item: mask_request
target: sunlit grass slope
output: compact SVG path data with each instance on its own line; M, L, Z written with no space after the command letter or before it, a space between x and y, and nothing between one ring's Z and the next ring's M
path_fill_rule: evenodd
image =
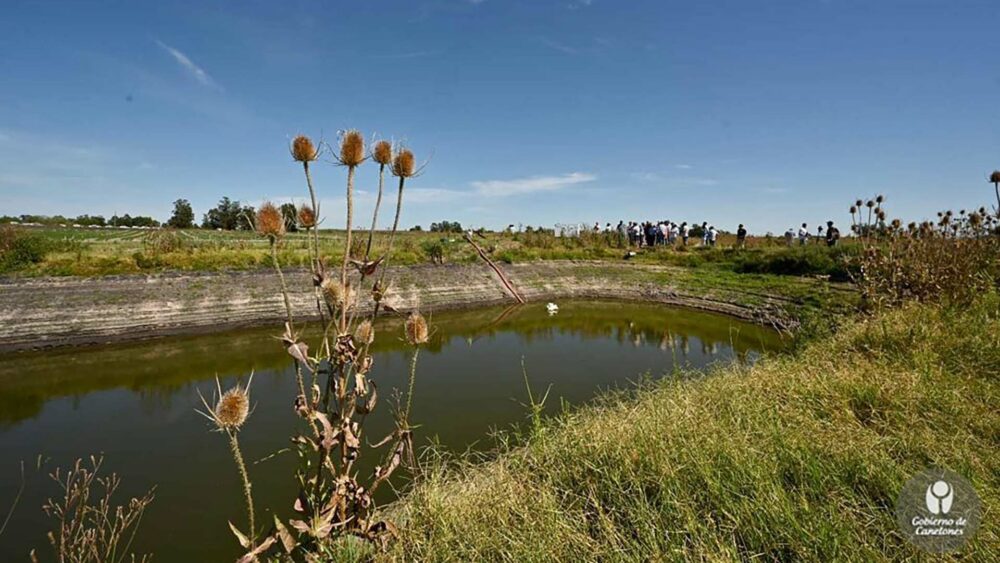
M389 557L409 561L485 561L816 560L859 561L933 559L909 546L896 530L892 509L902 483L925 466L940 465L965 475L978 490L985 512L979 534L962 552L967 561L997 561L1000 555L1000 339L999 298L989 296L961 312L917 305L848 326L828 339L814 342L796 355L770 358L751 368L727 367L694 381L662 380L633 393L609 395L598 404L560 417L535 432L526 444L483 464L439 464L393 511L402 534Z

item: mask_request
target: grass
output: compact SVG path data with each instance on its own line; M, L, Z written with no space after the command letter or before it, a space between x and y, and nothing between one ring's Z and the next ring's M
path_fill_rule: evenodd
M978 535L963 549L962 559L990 562L1000 556L1000 526L992 509L1000 504L1000 420L994 411L1000 402L1000 299L990 294L970 308L951 310L931 305L913 306L853 322L828 338L816 340L793 356L769 357L750 368L724 367L694 381L666 378L632 392L607 395L600 403L551 419L521 447L507 449L487 463L437 459L417 487L392 509L402 533L387 557L397 560L480 561L812 560L859 561L933 559L908 545L896 530L892 507L904 481L924 467L937 464L965 475L977 489L986 512Z
M215 271L271 269L268 241L254 233L246 231L164 230L142 231L44 227L17 229L23 236L39 242L44 254L34 260L22 260L3 269L4 273L25 276L93 276L150 273L168 271ZM777 239L764 237L750 238L746 249L734 249L732 236L723 235L717 247L681 246L641 249L632 259L640 263L674 265L683 267L751 273L787 275L824 275L836 280L846 280L842 257L856 247L849 243L834 249L818 244L789 248ZM586 234L580 237L556 237L552 234L535 232L510 234L488 233L480 242L499 262L518 263L548 260L622 260L628 249L619 246L614 236ZM474 250L455 233L404 232L399 234L391 262L398 265L429 263L474 263L480 260ZM288 233L279 248L279 258L284 267L307 266L310 262L305 232ZM321 253L331 265L342 261L343 231L323 230L320 235Z

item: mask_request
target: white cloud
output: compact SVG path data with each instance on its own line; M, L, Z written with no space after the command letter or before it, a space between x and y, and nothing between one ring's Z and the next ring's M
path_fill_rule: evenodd
M193 62L187 55L179 50L156 39L156 43L169 54L202 85L222 89L206 71Z
M694 167L688 164L677 164L676 163L675 168L683 170L688 170L693 168Z
M505 180L473 181L471 185L478 195L489 197L500 197L542 192L555 191L572 185L594 181L596 176L588 173L575 172L557 176L535 176L521 179Z

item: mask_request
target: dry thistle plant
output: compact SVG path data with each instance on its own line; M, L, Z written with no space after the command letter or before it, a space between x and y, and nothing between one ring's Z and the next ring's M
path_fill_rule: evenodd
M339 271L329 272L319 252L318 225L322 220L309 166L318 159L321 151L307 136L296 136L290 148L293 160L302 164L312 205L298 208L298 221L307 231L316 310L322 330L312 346L303 341L297 328L275 248L285 233L274 221L276 206L264 203L256 218L256 229L271 242L273 264L281 281L287 316L281 341L294 363L299 392L293 403L294 412L305 422L304 431L291 438L300 463L295 476L299 492L290 503L297 516L285 521L276 517L268 532L260 535L254 519L251 485L239 448L238 433L249 408L249 389L238 387L220 394L213 408L204 400L205 414L227 436L243 482L250 529L246 534L229 524L240 543L248 550L241 561L253 561L274 550L297 559L328 555L338 541L351 536L383 547L395 531L391 524L378 518L373 494L405 462L414 467L412 428L409 421L419 348L428 341L430 332L426 319L417 312L407 317L403 338L413 347L405 407L397 405L394 413L395 429L376 444L363 445L365 420L378 404L377 386L371 378L373 363L371 348L376 339L375 322L381 312L397 312L385 287L387 263L399 224L406 180L418 174L412 151L394 148L388 141L376 141L369 155L362 134L354 129L342 133L338 148L326 147L336 164L347 168L346 187L345 239ZM372 259L374 233L380 206L375 207L367 240L353 240L354 188L357 170L369 158L379 164L379 198L380 202L386 168L399 180L394 222L381 257ZM357 468L359 458L368 450L382 460L366 479Z
M861 291L864 307L876 310L897 305L907 300L944 302L959 305L967 303L1000 282L1000 266L995 257L1000 254L1000 232L997 219L983 207L971 212L960 211L957 215L950 211L939 212L937 221L912 222L905 228L899 219L887 220L883 199L880 195L875 201L874 218L863 219L859 210L852 205L853 229L860 240L862 252L854 258L854 267L847 270L859 272L853 276Z
M242 482L244 499L246 504L249 530L248 534L241 533L237 527L230 522L229 526L243 547L253 549L255 545L256 531L254 505L252 495L252 487L238 440L238 433L249 416L251 408L249 390L253 375L252 373L245 387L235 386L222 393L221 386L217 378L217 393L214 406L210 406L207 400L199 394L205 411L197 411L207 418L214 426L214 430L225 433L230 443L230 448Z

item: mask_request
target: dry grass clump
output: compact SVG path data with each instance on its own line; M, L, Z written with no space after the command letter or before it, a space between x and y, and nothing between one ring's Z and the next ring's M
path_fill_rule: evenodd
M994 409L1000 386L990 367L1000 365L998 299L994 294L961 311L933 306L913 306L851 325L828 340L814 342L796 357L769 358L750 368L726 367L694 380L666 378L634 392L608 396L601 402L553 420L528 443L482 465L452 460L424 470L422 482L391 510L400 525L400 539L385 559L396 561L820 561L919 560L924 556L897 532L893 503L905 480L931 463L960 471L974 483L986 508L1000 502L1000 425ZM993 561L1000 543L1000 523L985 517L978 533L955 559Z
M79 458L67 472L58 467L49 477L59 486L60 498L49 498L42 507L45 515L57 521L55 530L47 534L57 561L87 563L130 561L134 563L150 561L153 556L147 555L136 556L129 551L140 522L145 511L154 499L154 491L150 490L143 497L132 497L126 505L114 505L114 497L122 481L115 473L101 477L103 458L91 456L87 465ZM39 561L37 554L34 549L29 554L31 561Z

